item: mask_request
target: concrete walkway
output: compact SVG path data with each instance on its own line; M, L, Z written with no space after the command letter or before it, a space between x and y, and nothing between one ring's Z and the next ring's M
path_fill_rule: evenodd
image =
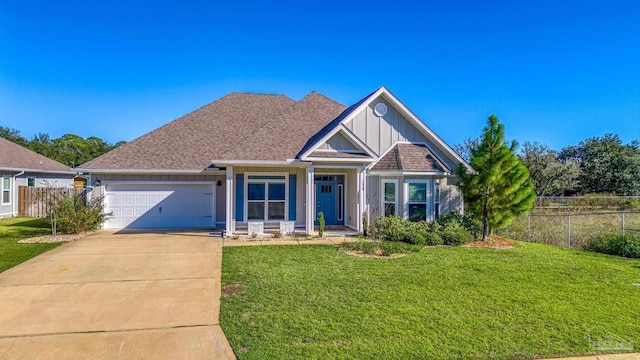
M233 240L235 239L223 239L223 247L251 246L272 245L338 245L344 242L356 242L360 239L352 237L329 237L327 238L316 238L310 239L302 238L298 239L292 238L279 239L267 238L258 238L254 239L248 238Z
M163 359L235 359L234 354L219 324L222 240L201 234L116 234L104 231L75 242L63 245L0 274L0 359L97 359L101 358L118 359L144 358Z

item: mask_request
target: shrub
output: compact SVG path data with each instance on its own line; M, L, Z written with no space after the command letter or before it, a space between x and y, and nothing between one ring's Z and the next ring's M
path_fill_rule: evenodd
M356 242L343 242L342 247L346 249L357 251L359 251L365 254L373 254L375 250L375 247L373 242L366 241L362 240L360 240Z
M640 208L640 203L637 198L628 198L623 200L622 200L619 206L621 210L629 210L636 209Z
M480 222L474 219L468 214L463 215L456 210L445 213L439 219L434 222L446 227L447 225L451 224L455 224L459 225L469 232L475 237L478 237L482 232L482 226Z
M357 242L344 242L341 247L344 249L360 252L364 254L373 255L389 256L397 254L405 254L419 251L422 246L406 244L401 242L389 242L385 241L379 242L373 242L361 240Z
M392 242L383 242L378 243L378 248L381 250L383 255L388 256L396 254L405 254L419 251L423 246L409 245L404 243Z
M463 227L457 223L451 222L441 228L440 235L441 236L445 245L459 246L473 241L474 237L472 234Z
M444 242L442 237L436 232L427 232L425 235L425 245L429 246L433 246L442 245Z
M401 234L403 233L405 225L403 220L396 216L388 216L384 217L380 217L376 219L374 226L376 237L386 241L400 241Z
M62 198L57 205L56 209L58 218L58 228L61 232L66 233L74 234L98 229L103 222L106 216L112 215L104 213L103 197L94 197L88 202L86 202L84 194L78 194L74 195L67 195Z
M319 237L322 238L324 233L325 225L325 220L324 215L322 211L320 211L317 216L318 216L318 223Z
M640 234L627 234L623 235L608 234L591 238L585 245L585 249L590 251L613 255L621 256L631 258L640 258Z
M391 242L403 242L414 245L426 245L433 246L445 244L454 245L464 244L473 240L473 236L468 232L456 221L448 221L447 225L443 225L439 222L428 222L424 221L416 222L409 222L394 216L390 216L376 219L374 228L377 235L381 240ZM445 240L445 230L447 230L446 235L448 240Z
M364 211L362 215L363 234L365 237L368 236L369 225L368 224L368 211Z

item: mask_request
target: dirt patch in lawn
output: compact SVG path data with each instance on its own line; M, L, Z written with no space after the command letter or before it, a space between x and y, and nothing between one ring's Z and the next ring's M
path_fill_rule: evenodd
M231 285L227 285L222 287L221 291L223 296L231 296L238 292L239 291L245 288L243 285L239 284L233 284Z
M470 243L463 245L463 247L489 248L496 249L509 249L514 248L518 245L507 239L494 236L490 236L492 237L488 237L486 243L481 240L476 240Z
M89 235L94 232L84 232L86 233L74 234L70 234L48 235L42 236L22 239L17 242L21 244L46 243L53 243L68 242L77 240Z

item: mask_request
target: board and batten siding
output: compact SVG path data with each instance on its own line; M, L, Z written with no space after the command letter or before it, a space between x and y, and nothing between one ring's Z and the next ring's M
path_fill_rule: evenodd
M387 101L383 98L379 97L347 123L346 127L354 133L358 138L362 140L380 157L397 142L427 143L436 156L447 164L452 170L457 167L458 162L443 152L428 139L408 120ZM374 114L374 106L378 103L384 103L387 107L388 111L384 116L380 117Z
M324 150L348 151L357 151L360 149L353 144L345 136L338 132L318 148Z

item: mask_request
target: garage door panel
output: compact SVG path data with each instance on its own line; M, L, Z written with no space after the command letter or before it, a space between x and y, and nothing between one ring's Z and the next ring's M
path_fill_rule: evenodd
M114 212L112 216L105 222L105 227L114 229L121 228L153 228L198 227L212 227L214 223L213 213L214 205L213 184L107 184L107 194L105 202L107 212Z

